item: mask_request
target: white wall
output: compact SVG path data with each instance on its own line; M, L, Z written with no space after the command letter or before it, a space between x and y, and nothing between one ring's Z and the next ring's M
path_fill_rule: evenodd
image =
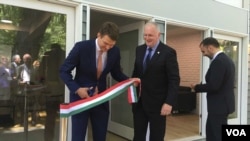
M250 75L249 71L250 67L250 45L248 45L248 97L247 102L248 100L247 104L248 103L246 107L247 107L247 124L250 124L250 84L249 79L250 81ZM248 0L243 0L243 8L248 9L250 9L250 1ZM250 24L250 17L248 21L249 21ZM249 27L250 29L250 25L248 25ZM250 39L249 37L249 41L250 43ZM250 15L250 10L249 13Z
M237 7L242 8L242 0L214 0L220 2L233 6Z
M84 2L94 3L100 5L104 5L103 6L117 9L133 11L137 13L141 13L161 17L165 19L172 20L199 25L207 27L212 27L216 29L220 29L234 32L247 34L248 12L246 9L239 8L232 6L213 0L154 0L125 0L127 1L121 0L85 0Z

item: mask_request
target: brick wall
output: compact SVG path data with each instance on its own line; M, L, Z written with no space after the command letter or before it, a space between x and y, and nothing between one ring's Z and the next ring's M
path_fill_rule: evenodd
M177 52L177 57L179 65L181 81L180 84L182 86L190 86L191 83L199 83L200 81L201 54L200 52L199 45L202 39L203 32L195 30L193 30L189 32L188 33L175 35L171 35L171 31L168 35L167 40L167 44L174 48Z
M178 58L180 76L181 80L180 85L183 86L187 86L189 87L191 83L199 83L200 81L201 61L201 57L202 55L199 48L199 45L203 38L203 31L196 30L192 29L182 28L177 28L179 29L172 30L168 30L167 35L167 44L176 50L177 54L177 60ZM198 114L200 109L199 108L200 95L198 94L196 98L197 103L196 104L196 108L194 112L194 113Z

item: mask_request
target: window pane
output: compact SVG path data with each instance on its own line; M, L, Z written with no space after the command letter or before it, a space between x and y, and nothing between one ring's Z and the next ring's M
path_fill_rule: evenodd
M235 65L235 86L234 90L235 96L235 105L237 106L238 104L238 63L239 59L238 61L239 55L238 57L239 51L239 42L227 40L218 39L219 42L221 46L221 48L225 54L227 54L233 61ZM236 108L235 112L230 115L229 118L236 118L237 116L237 107L234 107Z
M215 0L229 5L231 5L237 7L242 8L242 0Z
M1 133L0 140L24 140L23 138L37 141L44 138L54 140L59 140L58 131L59 133L59 104L64 102L64 85L59 76L59 68L65 57L66 33L66 15L62 14L17 7L8 5L0 5L0 55L1 57L0 64L0 127ZM20 139L13 139L13 136L20 135L22 135ZM34 137L30 133L35 131L38 134Z

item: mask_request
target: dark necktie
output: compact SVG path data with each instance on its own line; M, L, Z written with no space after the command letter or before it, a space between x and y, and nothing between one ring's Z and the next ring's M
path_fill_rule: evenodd
M152 49L150 47L148 50L148 55L147 53L146 59L144 63L144 71L145 71L149 63L150 62Z

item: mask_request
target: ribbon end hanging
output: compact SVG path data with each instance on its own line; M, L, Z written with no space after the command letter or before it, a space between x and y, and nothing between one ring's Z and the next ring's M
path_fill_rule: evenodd
M129 104L136 103L137 103L138 99L137 97L136 90L135 86L131 85L130 87L129 85L128 92L128 102Z

